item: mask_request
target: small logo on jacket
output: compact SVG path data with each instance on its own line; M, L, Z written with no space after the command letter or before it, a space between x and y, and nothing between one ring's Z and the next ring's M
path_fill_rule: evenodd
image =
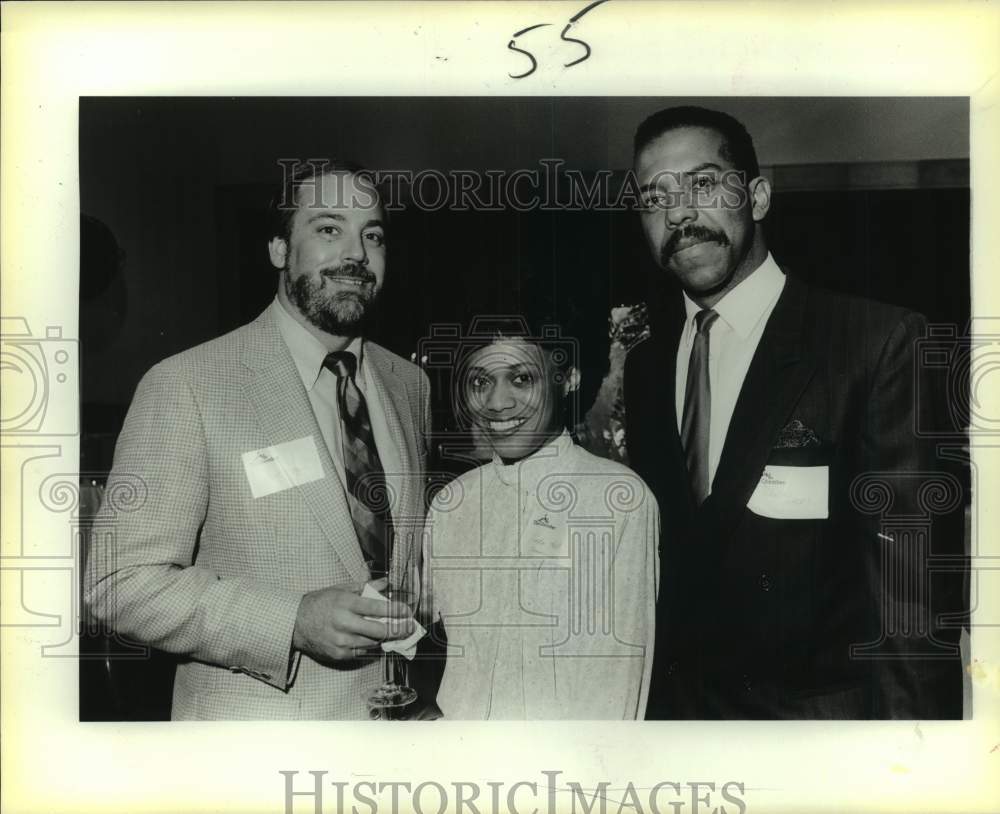
M534 520L533 523L534 525L543 527L548 529L555 530L555 527L551 523L547 515L543 515L543 516Z

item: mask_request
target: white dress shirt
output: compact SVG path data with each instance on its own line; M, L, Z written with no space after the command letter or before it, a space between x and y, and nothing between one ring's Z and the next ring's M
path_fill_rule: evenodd
M276 297L270 306L281 334L297 367L322 435L342 485L347 489L341 437L341 424L337 396L337 376L322 365L329 351L310 332L293 317ZM401 472L401 456L390 434L385 416L385 408L371 379L373 373L364 362L364 345L362 337L355 337L345 349L355 354L358 360L355 382L365 398L377 450L384 472L392 474Z
M719 315L709 329L709 380L711 396L709 451L709 483L714 480L733 413L749 367L766 325L784 287L785 276L769 252L764 261L752 274L724 296L713 308ZM677 353L675 396L678 432L681 433L688 367L695 334L694 317L701 308L684 293L686 318Z

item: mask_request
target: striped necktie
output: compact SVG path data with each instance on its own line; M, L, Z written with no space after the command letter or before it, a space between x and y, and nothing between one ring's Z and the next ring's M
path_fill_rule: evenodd
M391 495L386 485L384 473L375 443L366 402L355 381L357 360L353 353L346 351L328 353L323 365L338 377L337 392L341 426L341 435L348 501L357 535L367 564L373 578L388 575L393 537L393 525L390 511Z
M689 359L683 412L681 437L696 505L700 505L710 492L709 466L709 455L711 400L709 373L709 332L718 315L714 310L703 309L695 315L696 334Z

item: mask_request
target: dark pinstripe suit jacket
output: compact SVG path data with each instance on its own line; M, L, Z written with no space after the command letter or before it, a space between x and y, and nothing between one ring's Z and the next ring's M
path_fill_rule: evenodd
M661 559L663 576L658 611L656 657L648 714L652 718L946 718L961 717L961 669L957 646L959 627L946 625L939 612L961 606L961 574L932 573L936 565L961 562L962 534L931 533L930 519L946 506L961 513L959 484L938 470L932 448L914 435L914 410L928 395L915 386L914 341L923 332L924 318L904 309L816 289L790 276L768 323L739 395L710 497L698 508L693 504L678 434L674 395L676 350L683 321L682 308L664 332L634 348L627 359L624 385L629 459L659 500L662 518ZM763 518L746 507L767 465L829 466L829 518L802 520ZM776 447L783 430L796 420L813 432L820 444Z

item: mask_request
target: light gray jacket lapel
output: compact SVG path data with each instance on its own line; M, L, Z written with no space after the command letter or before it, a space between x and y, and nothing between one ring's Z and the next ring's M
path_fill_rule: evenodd
M308 436L313 437L324 471L322 479L295 487L315 517L322 531L355 582L364 582L369 576L361 554L346 498L295 364L269 311L265 312L247 327L241 361L248 371L244 391L255 410L261 425L272 445Z

